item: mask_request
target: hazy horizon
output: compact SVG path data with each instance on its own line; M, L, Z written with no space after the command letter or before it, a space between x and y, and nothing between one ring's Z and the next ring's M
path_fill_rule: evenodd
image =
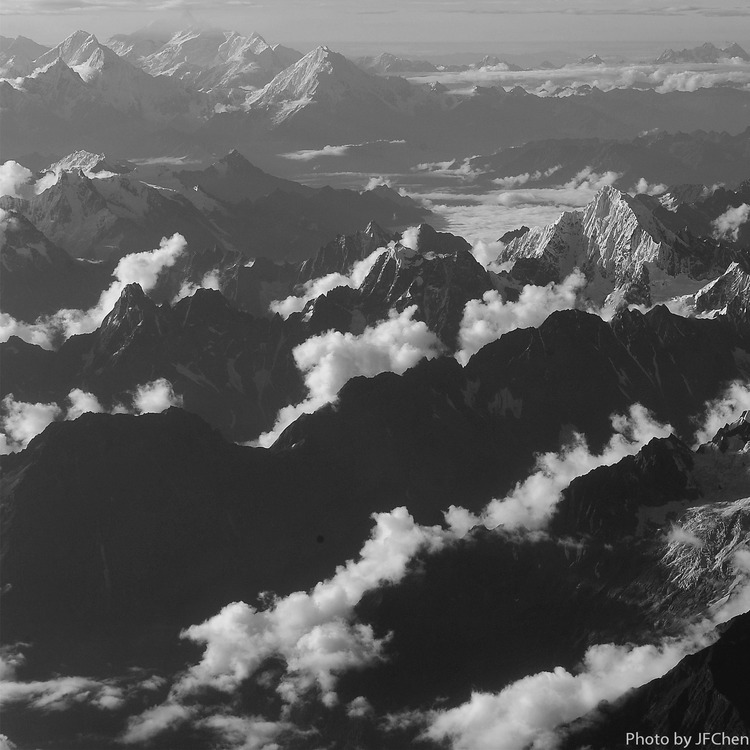
M380 51L436 57L473 53L521 55L554 52L573 56L592 53L633 58L653 56L668 47L690 47L708 41L721 45L732 41L750 47L750 8L727 0L714 0L701 6L658 2L645 5L635 2L617 10L601 0L578 0L561 10L558 0L551 0L543 10L526 11L524 5L508 0L501 2L425 3L419 0L403 3L335 0L304 4L289 0L267 5L194 2L182 0L157 3L139 2L96 3L85 0L9 0L0 11L0 35L9 36L25 35L40 43L53 46L78 29L89 31L104 40L118 33L130 33L157 19L176 29L192 24L247 33L256 32L272 43L279 43L306 51L320 44L327 44L346 54L366 54ZM445 29L450 28L453 36L447 39Z

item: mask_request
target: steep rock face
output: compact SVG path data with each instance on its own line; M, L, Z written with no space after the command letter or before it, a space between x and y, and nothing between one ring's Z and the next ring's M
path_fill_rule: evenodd
M156 305L137 285L131 284L124 289L117 303L96 332L67 340L55 355L53 365L40 373L33 370L33 358L28 360L23 352L8 351L9 371L3 393L13 392L16 398L52 399L62 402L70 388L77 387L92 391L107 405L128 400L128 395L136 386L160 378L168 379L183 398L185 408L200 415L232 439L248 440L271 428L278 410L289 403L301 400L303 393L301 377L294 364L291 352L294 346L303 340L304 332L276 318L256 318L231 308L220 292L201 290L172 307Z
M430 329L451 349L456 348L459 328L466 303L472 299L481 299L482 295L493 288L490 276L465 247L452 251L444 249L457 241L466 242L451 235L440 235L426 225L421 225L416 250L398 245L388 249L378 259L358 291L362 310L367 320L382 319L388 310L401 311L412 305L417 305L417 318L425 321Z
M696 294L695 299L696 312L702 313L715 310L719 311L728 309L732 303L736 304L744 302L745 306L750 300L750 273L747 266L747 262L733 262L723 274L707 285Z
M387 246L391 241L395 240L395 236L388 233L375 223L371 221L365 229L350 235L340 235L334 240L321 247L315 257L305 261L301 264L297 280L299 284L334 273L347 274L356 263L366 258L378 249Z
M644 536L650 531L648 520L649 510L659 509L674 503L672 516L677 517L682 509L698 499L702 492L692 476L693 454L682 441L673 436L666 439L652 441L634 457L627 457L612 467L601 467L573 481L567 489L550 526L552 533L561 536L588 535L609 541L626 536ZM666 518L660 518L658 511L653 518L666 524Z
M651 282L681 275L694 279L705 278L719 267L724 257L717 245L705 247L682 232L677 233L659 218L660 203L649 196L630 197L611 187L604 187L584 210L564 213L554 225L533 229L510 241L498 257L499 262L532 260L545 276L561 280L577 267L581 269L590 281L586 292L598 303L614 293L623 294L626 300L651 302Z
M88 308L96 302L99 290L105 287L112 268L104 265L86 263L74 260L62 249L51 242L23 216L15 212L10 212L4 219L4 238L0 246L0 262L2 266L0 277L0 293L2 310L21 320L33 321L40 315L53 313L62 308Z
M585 747L610 750L626 747L627 732L637 732L642 736L690 737L694 746L704 732L738 738L747 735L750 725L747 696L750 691L750 612L737 617L724 627L717 642L697 653L687 657L663 677L633 691L611 705L605 705L566 728L560 746L568 750Z

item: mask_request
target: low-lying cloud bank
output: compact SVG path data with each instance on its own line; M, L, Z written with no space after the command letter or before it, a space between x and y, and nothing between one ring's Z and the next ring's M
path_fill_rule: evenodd
M85 413L130 413L138 415L149 413L160 413L173 406L182 406L182 397L175 393L172 384L167 380L162 378L139 386L130 393L131 406L118 403L110 409L105 409L97 398L91 393L75 388L68 393L64 407L54 403L32 403L14 400L13 394L7 394L0 404L0 427L3 431L0 435L0 454L12 453L25 449L31 440L42 432L52 422L60 420L73 420Z
M155 287L161 273L175 264L186 248L186 242L183 236L176 233L171 237L162 239L159 247L153 250L126 255L120 260L113 273L114 281L101 295L96 305L86 311L75 309L61 310L53 315L40 318L34 323L21 322L4 313L0 313L0 342L6 341L12 336L17 336L29 343L48 349L74 335L89 333L97 329L113 307L128 284L139 284L146 293Z
M469 71L437 73L410 77L411 82L424 84L438 81L458 95L469 95L476 85L495 85L508 89L519 85L530 93L545 97L555 95L562 96L573 95L576 89L586 86L595 87L604 91L633 88L650 89L662 94L676 91L691 92L704 88L729 87L747 90L750 86L750 64L739 59L727 60L711 64L661 64L651 63L633 64L567 65L561 68L518 71L510 71L503 66L489 66Z

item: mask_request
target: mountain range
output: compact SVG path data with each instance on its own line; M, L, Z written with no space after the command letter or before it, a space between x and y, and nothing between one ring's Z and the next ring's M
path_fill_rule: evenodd
M182 31L159 22L102 43L82 30L51 49L24 38L0 39L0 370L0 749L5 750L300 750L630 748L634 736L668 735L674 745L707 747L703 732L747 736L750 563L750 155L743 51L736 45L666 53L657 64L621 71L623 85L604 92L593 81L620 65L594 55L550 74L542 94L505 84L514 68L493 54L467 65L442 65L386 54L352 60L323 45L303 54L253 35L199 27L190 18ZM571 75L589 82L555 90L553 83ZM647 67L666 85L639 84Z

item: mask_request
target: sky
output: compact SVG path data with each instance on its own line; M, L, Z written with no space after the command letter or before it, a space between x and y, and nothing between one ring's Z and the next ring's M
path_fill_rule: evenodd
M623 54L628 48L648 54L669 45L691 46L707 40L719 44L730 40L750 45L750 4L745 0L517 0L2 0L0 7L0 34L7 36L26 35L44 44L54 44L77 29L85 29L105 39L116 33L129 33L158 17L169 16L177 26L183 26L179 18L187 12L200 23L245 32L257 31L269 41L301 47L330 44L346 52L391 44L403 52L412 43L415 50L453 51L476 49L514 53L543 48L596 51Z

